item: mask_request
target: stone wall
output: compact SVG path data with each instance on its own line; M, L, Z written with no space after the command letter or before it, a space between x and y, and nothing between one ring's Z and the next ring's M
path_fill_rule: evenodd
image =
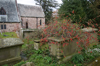
M45 18L38 18L26 17L21 17L23 26L23 28L26 28L26 21L28 24L28 28L32 29L36 29L37 27L37 23L36 25L38 19L38 28L44 28L45 26ZM40 26L40 19L42 23L41 24Z
M17 31L19 31L20 27L21 29L21 24L19 23L0 23L0 28L2 32L12 32L16 30ZM1 25L6 25L6 29L1 29Z

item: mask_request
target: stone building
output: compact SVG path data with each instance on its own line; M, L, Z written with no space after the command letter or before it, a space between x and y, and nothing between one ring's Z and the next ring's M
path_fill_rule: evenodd
M1 31L7 31L7 32L16 30L20 28L21 27L20 22L18 15L17 6L16 7L17 4L15 0L0 0L0 27Z
M0 0L0 29L3 33L3 31L8 32L17 31L21 29L22 28L26 29L30 29L43 28L45 25L45 18L44 13L41 7L39 6L34 6L19 4L18 5L17 0Z
M44 19L45 15L44 17L44 11L43 13L42 7L38 6L34 6L28 5L18 4L18 8L20 16L21 16L22 26L24 28L34 29L39 28L44 28L45 24L45 17Z

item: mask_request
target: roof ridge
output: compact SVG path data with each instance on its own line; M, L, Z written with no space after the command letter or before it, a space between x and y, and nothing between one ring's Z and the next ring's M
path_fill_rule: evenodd
M41 6L37 5L39 6L34 5L30 5L26 4L17 3L18 5L29 6L39 7L43 7Z
M18 6L19 12L21 15L21 16L25 17L23 16L27 17L25 16L34 17L44 17L45 16L43 10L41 6L29 5L23 4L19 4L18 2Z

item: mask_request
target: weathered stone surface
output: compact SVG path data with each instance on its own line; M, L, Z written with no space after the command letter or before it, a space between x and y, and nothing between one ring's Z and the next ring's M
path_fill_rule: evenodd
M66 43L70 43L66 46L66 45L62 48L64 53L64 56L66 56L70 55L77 52L75 51L78 51L78 47L76 43L78 40L79 39L73 39L73 41L66 42Z
M37 36L39 36L41 31L42 30L36 29L21 29L20 32L20 38L23 39L29 38L30 39L37 39Z
M75 55L76 54L72 54L72 55L70 55L59 61L58 60L58 64L65 63L67 63L65 62L71 59L73 55Z
M89 40L90 47L92 47L94 45L99 43L98 40L97 36L98 37L97 33L98 29L89 27L87 28L82 29L83 33L83 35L84 37L80 39L83 39L84 41L85 42L81 43L85 45L87 41L88 38Z
M15 61L18 60L14 58L16 58L20 59L19 58L21 59L20 55L21 47L23 43L19 38L6 38L4 39L0 39L0 64L7 63L9 63L11 61Z
M34 40L34 42L40 43L41 40Z
M50 43L53 41L53 42L57 42L57 44L53 44L49 44L50 48L50 54L54 56L57 56L58 59L61 59L62 54L64 56L68 56L73 54L77 52L78 48L77 44L76 43L78 40L74 38L73 37L73 41L70 41L71 40L69 39L66 39L64 43L64 40L60 39L62 40L58 39L53 39L55 38L51 39L53 38L49 38ZM63 46L63 42L64 44L66 41L66 45L68 43L68 45ZM69 42L67 41L69 40L69 41ZM62 52L61 53L61 51L62 51Z
M66 61L74 54L79 50L77 43L78 42L83 46L84 45L85 47L87 39L89 38L89 42L90 46L93 46L94 44L98 44L98 40L94 40L97 39L97 31L96 33L97 29L93 28L85 28L81 30L83 31L83 32L81 36L80 36L81 41L83 39L85 41L81 42L80 41L80 40L79 40L75 38L70 38L74 41L71 41L69 38L64 40L62 39L57 38L53 37L48 38L49 42L49 47L50 47L49 51L50 49L50 54L54 56L57 56L58 59L62 59L61 58L62 55L66 57L66 59L63 59L62 62L65 61ZM69 44L64 46L63 46L63 43ZM57 44L53 44L52 41L56 43ZM62 61L58 62L60 63ZM60 48L59 46L60 44Z
M59 42L64 42L62 41L69 40L69 38L64 39L66 40L60 38L49 37L48 40Z
M94 60L94 61L89 64L85 65L88 66L100 66L100 57L99 57L95 59Z
M27 62L26 64L20 65L23 66L36 66L31 62Z
M98 29L89 27L85 28L83 28L82 31L85 32L91 32L98 31Z
M38 50L40 47L40 43L34 43L34 49Z
M19 57L16 57L4 60L0 61L0 66L5 64L10 63L17 61L20 61L21 59L20 55Z
M19 28L21 28L20 22L18 23L14 23L10 22L12 23L5 23L6 27L7 28L0 31L3 32L12 32L16 30L17 31L19 31ZM2 21L0 24L3 24ZM1 30L1 26L0 28Z
M24 65L20 65L22 66L26 66L26 64L22 64Z
M3 38L5 39L0 39L1 44L0 42L0 48L12 46L24 44L23 43L19 38Z
M48 47L48 44L44 43L46 44L41 44L41 40L34 40L34 48L35 50L44 49Z

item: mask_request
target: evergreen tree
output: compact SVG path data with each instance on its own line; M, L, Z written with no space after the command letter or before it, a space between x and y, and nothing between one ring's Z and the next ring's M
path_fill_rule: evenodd
M90 2L86 0L62 0L63 3L60 8L58 13L60 14L58 15L65 14L63 17L69 16L70 13L71 15L71 17L70 17L73 21L74 22L79 22L83 24L87 24L88 20L92 18L93 18L93 14L92 13L91 14L92 10L89 6L89 4ZM82 20L82 22L79 21Z
M49 23L47 22L51 19L52 15L52 8L54 8L58 6L58 5L57 1L53 0L34 0L38 3L35 4L40 5L41 5L45 14L45 20L47 25Z
M91 13L93 14L90 14L94 17L91 17L95 19L94 24L96 24L97 23L100 27L100 0L89 0L90 2Z

